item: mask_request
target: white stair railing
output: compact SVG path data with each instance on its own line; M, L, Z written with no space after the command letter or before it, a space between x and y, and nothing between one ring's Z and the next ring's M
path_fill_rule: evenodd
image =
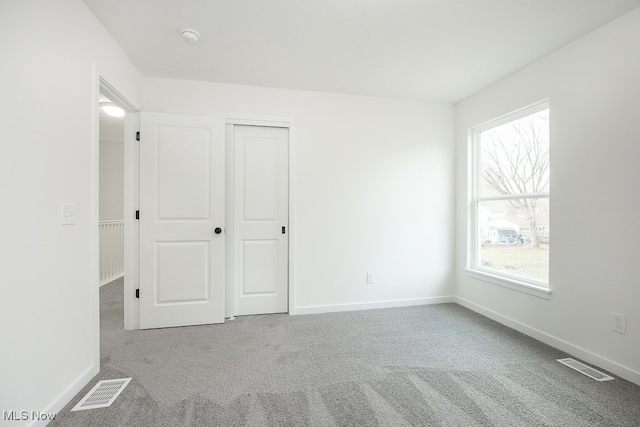
M123 276L124 272L124 221L99 221L100 255L100 286Z

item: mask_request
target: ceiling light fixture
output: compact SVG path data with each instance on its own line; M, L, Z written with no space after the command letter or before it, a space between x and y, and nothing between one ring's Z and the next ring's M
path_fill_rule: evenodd
M191 28L184 28L181 30L181 34L184 41L190 45L195 45L198 41L200 37L200 33L196 30Z
M120 118L125 116L125 110L120 107L112 102L102 102L101 101L100 106L105 113L112 117L115 117Z

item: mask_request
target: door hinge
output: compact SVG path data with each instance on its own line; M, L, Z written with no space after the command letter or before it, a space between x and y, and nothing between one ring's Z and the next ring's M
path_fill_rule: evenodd
M137 131L136 134L136 141L140 141L140 131Z
M136 298L140 298L140 293L139 291L141 290L137 289L136 288L135 295Z
M282 234L285 234L286 230L286 227L284 226L282 226Z
M135 219L137 220L141 219L139 217L139 212L140 214L139 210L136 210L135 215Z

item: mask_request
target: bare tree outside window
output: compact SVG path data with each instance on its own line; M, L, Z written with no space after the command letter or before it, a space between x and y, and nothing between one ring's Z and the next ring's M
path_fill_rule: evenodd
M549 139L549 110L547 109L481 133L482 193L509 195L519 194L524 195L534 195L549 192L550 182ZM539 198L508 199L513 209L522 213L526 216L530 233L529 244L533 247L539 248L541 230L537 225Z

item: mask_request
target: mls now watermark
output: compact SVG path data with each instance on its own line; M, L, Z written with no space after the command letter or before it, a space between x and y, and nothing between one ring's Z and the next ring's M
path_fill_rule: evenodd
M26 421L28 420L33 421L49 421L54 420L57 414L52 412L47 412L20 410L22 411L3 411L3 421Z

